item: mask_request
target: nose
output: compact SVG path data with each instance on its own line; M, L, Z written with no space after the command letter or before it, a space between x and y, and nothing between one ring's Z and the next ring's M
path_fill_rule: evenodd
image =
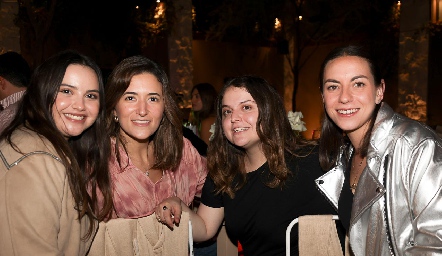
M145 116L147 113L147 103L144 101L140 101L138 105L137 114L141 116Z
M241 118L240 114L235 111L232 111L231 116L231 121L232 123L237 122L241 120Z
M72 104L73 109L79 110L81 111L85 109L84 100L85 99L81 98L77 100Z
M343 87L340 94L339 101L344 104L345 104L351 101L352 99L352 94L349 88Z

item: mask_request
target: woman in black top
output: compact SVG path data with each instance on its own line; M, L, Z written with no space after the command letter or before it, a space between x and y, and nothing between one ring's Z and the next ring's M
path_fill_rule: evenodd
M217 103L217 112L216 127L213 140L209 146L207 158L210 175L203 188L202 202L196 214L191 214L194 241L203 241L211 238L217 231L223 220L225 220L227 233L234 242L238 241L242 244L245 255L285 255L285 230L292 220L302 215L325 214L336 214L336 212L315 187L314 179L322 174L318 159L317 146L304 141L292 131L280 94L262 78L250 76L242 76L228 81L220 93ZM178 222L181 210L189 211L185 204L178 205L176 197L159 204L156 212L159 220L170 226ZM297 254L297 228L292 231L291 246L293 254Z

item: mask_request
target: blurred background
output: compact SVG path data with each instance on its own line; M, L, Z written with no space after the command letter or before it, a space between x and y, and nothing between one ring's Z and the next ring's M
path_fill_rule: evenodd
M303 134L307 138L319 136L314 131L319 129L323 111L318 78L319 67L326 54L334 47L351 43L367 45L377 54L386 82L386 94L384 100L397 111L412 118L426 123L435 129L442 124L442 105L439 98L442 92L442 0L408 0L404 1L382 0L174 0L127 0L123 1L85 0L0 0L0 53L13 50L21 53L33 68L50 56L63 49L75 49L95 59L106 77L117 63L127 56L142 54L160 63L167 71L182 108L186 112L190 107L190 91L193 85L199 83L212 83L218 91L226 78L238 75L251 74L262 76L274 85L284 98L286 109L303 113L307 129Z

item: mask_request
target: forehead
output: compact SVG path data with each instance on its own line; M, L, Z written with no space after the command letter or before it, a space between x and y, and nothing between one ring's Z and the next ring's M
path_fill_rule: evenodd
M363 58L355 56L342 56L329 61L325 67L324 72L324 77L331 76L335 75L350 74L358 73L366 75L372 75L371 72L370 66L367 60Z
M133 76L126 91L142 93L144 92L148 93L153 92L161 94L163 90L162 85L154 75L149 73L141 73L143 74L138 74Z
M83 88L89 90L96 90L99 86L98 81L98 77L94 70L90 67L78 64L70 64L66 69L63 79L62 83L77 87L78 89Z
M232 87L227 88L222 99L222 104L225 105L232 106L240 104L244 102L251 101L255 102L254 101L253 97L251 95L245 88L241 87L236 87L230 86Z

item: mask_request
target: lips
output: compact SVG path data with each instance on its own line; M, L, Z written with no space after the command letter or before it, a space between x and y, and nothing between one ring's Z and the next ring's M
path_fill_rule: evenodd
M355 108L353 109L340 109L336 111L341 114L346 115L352 114L358 111L360 109Z
M150 121L148 120L132 120L133 123L140 124L141 125L150 123Z
M84 119L86 117L83 115L76 115L68 113L63 114L69 119L80 121Z
M245 131L249 129L250 128L235 128L232 130L236 133Z

